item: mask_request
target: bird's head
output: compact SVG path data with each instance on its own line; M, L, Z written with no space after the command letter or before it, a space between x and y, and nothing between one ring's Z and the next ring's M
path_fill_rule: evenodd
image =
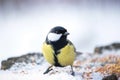
M59 40L62 39L66 40L67 36L68 34L69 36L69 34L66 29L60 26L55 26L57 27L52 28L49 33L48 32L47 38L49 41L54 42Z

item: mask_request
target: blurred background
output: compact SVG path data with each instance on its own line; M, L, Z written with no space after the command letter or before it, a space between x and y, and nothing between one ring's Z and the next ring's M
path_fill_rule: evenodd
M57 26L62 26L66 28L70 34L68 38L72 41L78 51L83 52L93 52L93 51L96 46L109 44L113 42L120 42L120 0L0 0L0 60L5 59L12 56L17 56L31 52L41 52L41 46L46 37L47 34L52 27Z

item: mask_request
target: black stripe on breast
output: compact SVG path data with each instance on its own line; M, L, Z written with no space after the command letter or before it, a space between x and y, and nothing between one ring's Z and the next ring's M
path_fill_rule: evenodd
M63 67L58 61L57 57L54 53L54 59L55 63L54 66Z
M60 53L60 49L61 49L67 45L68 41L66 40L60 40L62 39L59 40L55 42L51 42L47 40L46 41L47 44L51 45L54 50L55 53L53 53L54 57L55 64L53 65L56 66L63 67L58 61L57 55Z

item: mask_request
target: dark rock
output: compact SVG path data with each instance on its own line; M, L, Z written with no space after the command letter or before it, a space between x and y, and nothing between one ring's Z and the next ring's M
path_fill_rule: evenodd
M8 58L8 59L1 62L1 69L4 70L9 69L16 63L23 63L23 62L27 64L29 63L33 63L40 64L41 63L43 59L43 55L39 53L28 53L28 54L20 56L21 57L14 57Z
M116 50L120 49L120 43L114 43L113 42L112 47Z
M117 76L114 74L112 74L112 75L104 77L102 80L118 80Z
M94 53L102 53L103 47L97 47L94 49Z
M99 53L100 54L104 52L104 50L110 51L114 50L115 51L120 50L120 43L112 43L112 44L104 46L99 46L95 47L94 52L95 53Z

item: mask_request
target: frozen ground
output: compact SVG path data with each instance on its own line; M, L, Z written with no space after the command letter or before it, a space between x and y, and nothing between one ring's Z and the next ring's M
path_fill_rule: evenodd
M22 72L20 73L11 72L9 71L3 72L1 70L0 74L0 79L3 80L85 80L79 75L75 76L75 77L69 74L62 72L58 74L50 75L43 75L40 71L32 70L27 73ZM93 79L91 80L101 80L102 78L101 74L97 73L93 73L92 77L93 75ZM1 75L1 71L2 73Z
M1 70L0 73L0 80L84 80L82 77L82 75L84 71L85 70L81 70L81 72L76 72L75 76L72 76L70 72L70 68L69 66L64 68L54 68L54 71L49 73L50 74L43 75L43 73L46 69L48 66L49 65L41 65L37 66L37 64L35 67L35 64L33 68L32 64L30 67L30 64L28 68L28 66L25 68L17 70L16 71L13 66L13 69L14 70L7 70L5 71ZM100 80L102 79L102 75L98 73L93 73L93 80L96 80L98 77L99 79Z
M115 55L119 56L119 61L120 59L120 51L114 52L116 51L110 51L112 52L107 51L105 52L104 53L104 54L99 55L95 55L91 56L89 55L91 54L87 53L80 55L79 56L75 62L73 66L74 66L75 76L72 76L70 70L71 69L70 66L65 67L63 68L57 67L53 67L53 71L51 71L47 74L43 74L43 72L48 68L46 67L50 66L46 61L42 61L44 62L40 65L37 65L33 63L34 64L28 64L23 67L22 66L18 68L19 67L15 67L19 64L12 65L14 66L8 70L0 70L0 80L102 80L102 79L105 75L101 74L103 73L97 72L95 71L98 66L99 68L101 64L104 64L99 62L97 63L89 62L90 60L95 58L97 57L99 58L104 57L110 55ZM80 66L79 64L79 61L77 64L76 62L80 60L82 61L82 59L87 59L85 63L80 62L81 63ZM22 64L24 64L23 62ZM113 54L114 53L116 54ZM75 65L78 65L78 66Z

